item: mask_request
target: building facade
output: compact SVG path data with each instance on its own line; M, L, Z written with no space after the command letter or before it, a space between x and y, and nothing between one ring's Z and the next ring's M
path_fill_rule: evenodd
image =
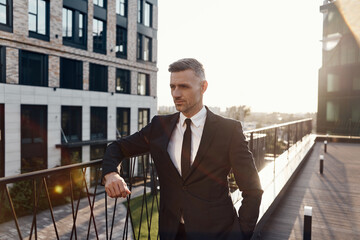
M323 134L329 134L353 136L360 136L360 56L359 39L357 39L356 29L360 27L360 19L359 15L360 5L359 1L350 1L353 6L340 6L346 1L324 1L324 4L319 8L323 16L323 49L322 66L319 71L318 94L317 132ZM354 17L359 19L353 19L356 26L349 21L351 13L354 12ZM347 13L346 9L350 9Z
M1 0L0 5L0 177L79 162L85 162L101 158L107 143L118 138L135 132L145 125L157 111L156 85L157 71L157 41L158 13L157 0Z

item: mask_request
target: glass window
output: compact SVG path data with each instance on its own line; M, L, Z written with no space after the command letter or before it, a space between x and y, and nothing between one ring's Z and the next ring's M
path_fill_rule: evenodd
M91 107L91 111L90 128L90 139L93 140L100 140L107 139L107 108L105 107Z
M121 69L117 69L116 72L116 92L119 93L123 93L130 94L130 71Z
M95 52L102 53L106 54L106 26L105 22L94 18L93 21L93 51Z
M108 69L106 66L90 63L90 69L89 74L90 72L89 79L89 90L96 91L108 92Z
M137 37L137 59L143 60L146 61L151 61L152 55L152 39L148 37L141 35L143 34L138 34Z
M93 0L93 4L99 6L100 7L104 7L102 8L106 7L106 0Z
M336 102L332 101L328 101L326 107L326 120L331 122L335 122L339 120L340 113L339 104Z
M41 86L48 86L48 56L43 54L31 52L23 50L19 50L20 59L19 74L20 80L19 78L19 83L24 85Z
M119 15L126 17L127 15L127 1L125 0L116 0L116 13Z
M4 104L0 104L0 178L5 176L5 138L4 138L5 136L4 131L5 133L4 122L5 117L4 110Z
M82 107L76 106L62 106L61 109L61 141L62 143L75 142L81 141L82 137Z
M143 52L143 60L146 61L151 61L151 38L145 37L144 36Z
M12 0L0 0L0 30L8 31L11 32L12 30Z
M152 27L152 5L150 3L146 2L145 5L144 21L144 25L148 27Z
M117 108L117 134L116 134L118 138L124 137L130 135L130 108Z
M341 65L349 64L357 62L357 52L353 50L357 49L357 44L355 39L351 36L352 37L348 36L350 37L344 39L340 42L340 46L341 50L340 51L340 55Z
M116 31L116 57L123 58L127 59L127 30L124 28L117 26Z
M138 73L138 95L149 95L149 76L148 74Z
M0 0L0 24L2 24L7 25L8 21L8 4L6 0Z
M78 11L65 8L63 8L63 15L62 22L63 28L63 44L69 46L85 49L86 47L86 33L84 23L86 23L85 18L86 15L81 13Z
M37 105L22 105L21 108L21 173L29 172L47 168L47 106Z
M334 92L339 91L339 87L340 83L339 76L331 73L330 72L327 76L327 92Z
M143 49L142 44L142 36L141 34L137 34L137 59L141 59L142 57L142 47Z
M138 23L142 23L143 21L143 15L142 17L143 13L143 2L142 0L138 0L137 2L138 14L137 21Z
M73 147L71 148L62 148L61 151L61 164L62 166L71 164L80 163L82 162L82 147Z
M0 83L5 83L6 81L6 48L4 46L0 46Z
M44 0L29 0L28 17L29 36L45 40L49 40L49 2Z
M75 89L82 89L83 87L83 63L80 61L64 58L60 58L60 87L62 88Z
M138 130L140 130L146 126L149 122L149 119L150 115L149 117L150 110L148 109L139 109L138 112Z
M360 76L355 76L353 79L353 90L360 90Z
M73 11L69 9L63 8L63 15L62 19L63 31L63 40L72 40L73 30L72 32L73 22Z

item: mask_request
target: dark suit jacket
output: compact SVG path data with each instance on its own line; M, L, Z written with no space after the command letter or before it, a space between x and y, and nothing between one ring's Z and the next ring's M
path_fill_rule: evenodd
M262 192L257 171L239 122L218 116L207 109L207 116L198 152L187 176L182 177L173 164L167 151L167 147L173 130L179 120L179 113L163 116L155 116L149 124L137 133L114 142L108 146L103 160L103 176L110 172L118 172L117 167L123 158L150 152L156 167L160 183L159 233L162 240L174 239L178 228L182 211L185 222L185 227L188 240L211 239L250 239L257 221ZM242 205L237 214L232 202L229 191L227 177L232 167L235 178L243 197Z

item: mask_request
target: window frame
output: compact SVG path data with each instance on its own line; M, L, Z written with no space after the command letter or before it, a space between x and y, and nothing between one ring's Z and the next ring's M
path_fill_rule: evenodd
M131 94L131 74L129 70L117 68L116 70L115 83L115 89L116 93L129 94ZM117 87L120 85L121 88L121 82L123 82L121 78L122 76L125 81L124 82L124 86L125 84L124 90L119 89L118 91ZM120 78L120 81L118 81L118 78Z
M6 47L0 45L0 83L6 83Z
M30 5L29 3L28 12L28 21L30 24L30 15L34 15L36 18L36 25L37 31L34 31L30 30L29 25L28 26L29 37L36 38L41 40L48 41L50 40L49 36L50 28L50 5L49 0L33 0L37 2L37 13L35 14L30 12ZM39 16L38 2L40 1L44 1L45 3L45 34L42 34L38 32L38 20Z
M64 143L73 142L77 142L82 141L82 106L67 106L63 105L62 107L61 105L61 127L62 131L61 136L61 142ZM64 116L65 112L67 114L68 120L67 122L64 122L65 114ZM77 138L72 139L71 136L77 135ZM66 137L66 141L64 137L64 135Z
M137 33L137 60L141 60L147 62L152 62L152 38L139 33ZM144 40L148 40L147 48L146 46L145 48L146 41ZM148 56L146 59L146 55L145 51L148 52Z
M20 131L21 157L21 173L30 172L42 169L46 169L48 165L47 146L48 148L48 122L48 105L21 105L21 127ZM23 165L29 164L23 161L29 161L24 158L28 158L37 157L41 155L43 158L41 167L37 164L31 163L35 167L28 169L23 167ZM29 124L26 123L26 111L28 111L30 116ZM40 144L40 154L36 149ZM30 135L30 143L26 136ZM35 151L29 151L29 149L34 149L36 146ZM23 156L29 154L33 156ZM36 128L40 128L38 132ZM41 120L37 123L36 120ZM40 155L35 155L39 153Z
M150 76L149 74L141 73L139 71L137 81L137 95L146 96L150 96ZM140 81L140 80L142 81L143 79L140 79L140 76L143 75L145 76L145 83L144 90L145 88L145 93L142 93L141 89L141 85L142 85Z
M143 22L144 26L149 27L151 28L153 25L153 5L150 3L146 1L145 0L144 7L144 11L143 9L144 18Z
M137 23L138 23L142 24L143 22L143 10L144 12L143 5L143 0L138 0L137 3Z
M66 6L63 6L62 11L62 29L63 45L82 49L86 50L87 48L87 14L78 10L70 8ZM73 12L72 13L71 34L71 38L67 39L64 35L64 10ZM83 37L80 37L80 21L82 15L82 31ZM68 29L68 24L66 26Z
M116 134L118 138L123 137L129 136L130 135L131 125L130 119L131 115L131 108L116 107L116 130L117 128ZM127 117L124 116L124 114L126 111ZM127 131L124 130L125 126L127 129ZM126 118L126 122L124 122L125 119L123 118ZM119 135L120 133L120 137Z
M5 6L6 10L6 23L0 23L0 30L9 32L13 32L13 1L11 0L6 0L6 4L0 4L0 5Z
M116 48L115 46L116 57L119 58L127 59L127 29L123 27L117 25L116 28ZM122 42L123 44L123 49L125 50L121 51L123 52L117 51L119 45L120 47ZM118 33L121 32L122 32L122 34ZM122 39L121 37L122 35Z
M89 90L92 91L104 92L108 92L108 66L103 65L99 64L91 63L89 65ZM104 71L105 69L105 76L99 77L95 74L99 72L99 69L99 68L103 68ZM105 82L101 82L95 81L98 79L106 79ZM98 69L94 69L94 67L97 68L98 68Z
M108 108L106 107L92 107L94 106L90 107L90 139L93 140L102 140L107 139L107 128L108 120L107 122L108 117L107 116L108 112ZM99 132L94 132L94 130L99 130ZM100 136L95 136L95 135L99 135Z
M71 89L82 90L83 88L83 62L81 61L62 57L60 59L60 88ZM69 65L65 66L67 64L74 64L74 65L73 67L72 65L70 70L71 74L69 75L74 76L74 77L69 80L67 75L64 75L64 73L69 71ZM69 85L70 82L70 84L75 84L73 85ZM76 71L79 70L79 72Z
M107 47L106 40L107 40L106 37L107 32L106 31L106 21L94 17L93 20L93 34L92 32L93 40L93 52L104 54L106 54ZM96 36L94 30L94 25L97 20L97 22L102 22L103 24L102 28L103 32L102 36L97 32L96 31ZM100 41L96 41L95 38L98 37L101 39L101 44ZM99 48L98 46L103 46ZM97 28L98 31L98 25L96 28ZM101 38L99 37L101 36Z
M48 55L43 54L35 52L24 50L19 50L19 84L21 85L36 86L48 87L48 77L49 73L48 64ZM29 55L31 56L32 54L33 60L39 60L33 57L41 57L40 58L41 64L40 68L41 67L43 71L41 74L41 69L39 70L42 80L41 79L39 83L34 82L32 79L28 79L30 78L30 74L26 73L24 73L24 67L25 67L23 63L24 58L27 58L27 65L32 65L31 69L32 67L33 69L33 64L29 64L29 59L30 61Z
M97 6L101 8L105 8L106 10L107 6L107 0L103 0L101 1L103 1L103 6L99 5L99 3L101 0L94 0L93 1L93 5ZM95 3L96 2L98 3Z
M116 14L123 17L127 17L128 13L128 1L126 0L116 0ZM125 14L121 14L121 9L123 9L124 13ZM124 7L121 7L122 6Z

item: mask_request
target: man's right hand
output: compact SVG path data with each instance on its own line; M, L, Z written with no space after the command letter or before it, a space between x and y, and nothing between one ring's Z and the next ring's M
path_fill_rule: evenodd
M112 172L110 173L109 173L104 176L105 184L105 189L108 195L109 196L113 198L117 197L121 197L126 198L127 195L131 194L130 190L128 188L126 183L122 177L117 173L116 172Z

